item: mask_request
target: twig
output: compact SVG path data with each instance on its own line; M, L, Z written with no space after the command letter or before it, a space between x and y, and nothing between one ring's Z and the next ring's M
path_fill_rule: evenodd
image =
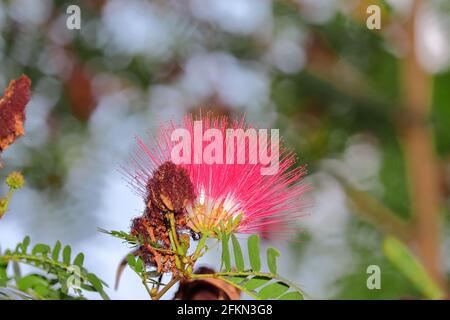
M174 285L180 280L180 277L177 276L177 277L172 278L170 282L160 290L157 294L151 296L153 300L158 300Z

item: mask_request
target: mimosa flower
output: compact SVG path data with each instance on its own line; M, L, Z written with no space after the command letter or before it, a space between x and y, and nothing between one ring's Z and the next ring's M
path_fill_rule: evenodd
M302 180L307 171L304 166L295 166L296 156L278 142L278 131L272 129L270 141L266 130L256 129L240 121L230 121L225 117L218 118L207 115L197 120L190 116L186 116L180 125L172 122L161 126L156 138L146 143L140 138L136 138L138 147L131 160L133 170L125 169L132 185L145 200L160 208L184 212L188 226L195 232L213 234L224 230L243 233L263 233L269 230L279 235L288 234L297 229L296 220L304 214L306 203L304 196L309 188ZM155 174L160 171L161 166L168 166L168 162L180 169L190 178L190 183L180 178L169 178L168 182L160 180L165 189L151 187ZM194 194L189 191L192 185Z

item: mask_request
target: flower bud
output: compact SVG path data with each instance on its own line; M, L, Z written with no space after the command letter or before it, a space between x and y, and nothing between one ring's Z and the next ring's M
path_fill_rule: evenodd
M18 189L22 188L25 182L25 180L23 176L20 172L12 172L6 179L6 183L10 188L15 190Z
M194 188L186 171L186 170L178 166L171 162L165 162L156 170L153 176L149 181L147 186L148 194L148 201L157 206L160 210L178 213L182 212L187 203L194 200L195 198Z

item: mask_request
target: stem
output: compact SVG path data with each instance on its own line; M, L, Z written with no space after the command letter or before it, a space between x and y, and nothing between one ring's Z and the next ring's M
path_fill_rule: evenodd
M161 248L156 246L154 246L155 242L147 239L145 239L149 241L142 241L136 237L128 234L124 235L115 234L114 231L110 231L100 228L98 228L99 231L106 234L110 235L116 238L124 240L130 244L134 245L145 246L154 250L157 251L168 254L172 254L176 253L173 250Z
M154 247L150 245L146 245L149 247L150 247L156 251L157 251L168 254L174 254L175 252L171 250L160 248Z
M212 274L193 274L192 273L191 278L216 278L224 276L252 276L250 275L256 276L269 277L274 278L274 276L278 276L271 273L267 273L257 272L247 271L249 272L219 272Z
M8 210L9 204L11 200L14 191L11 187L8 191L7 196L4 198L0 199L0 219L3 217Z
M172 235L174 243L175 249L176 252L180 254L179 247L180 249L180 247L176 231L175 223L174 219L174 215L173 212L170 212L168 216L169 216L169 220L170 222Z
M163 289L156 294L152 296L152 299L155 300L159 300L171 287L177 283L180 279L179 277L174 277Z
M151 290L148 285L146 279L145 275L143 278L142 276L142 282L146 290L151 298L153 299L152 295Z
M445 284L440 257L441 223L440 207L442 203L442 196L440 186L439 165L435 154L433 133L427 123L431 110L431 99L432 81L431 77L422 67L417 59L416 44L416 22L419 10L424 0L414 0L412 8L412 12L405 25L405 30L410 48L402 62L401 69L402 101L409 115L400 132L405 152L412 206L416 224L416 243L421 260L432 277L444 288Z
M30 265L34 267L37 267L29 262L31 261L35 261L40 262L43 264L48 264L52 267L54 268L58 268L66 270L67 272L71 272L71 270L69 270L69 266L66 266L66 265L53 260L48 258L32 256L20 254L21 255L9 255L3 256L0 258L4 261L14 261L19 262ZM88 283L90 282L83 274L79 274L80 278L85 282Z
M192 256L193 261L195 261L202 256L201 251L205 246L206 239L208 238L208 234L203 234L201 238L193 255Z

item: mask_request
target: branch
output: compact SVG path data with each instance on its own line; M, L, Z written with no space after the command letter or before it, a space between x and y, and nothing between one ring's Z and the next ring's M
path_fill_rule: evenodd
M435 281L443 285L443 276L439 259L441 232L440 227L440 207L442 200L442 191L440 187L440 181L438 165L435 154L432 130L426 125L431 103L431 78L418 62L416 54L416 20L419 9L423 1L415 0L413 4L412 13L405 25L405 29L409 42L409 48L402 63L401 78L403 94L402 102L411 118L405 123L401 124L400 131L406 158L407 167L409 178L413 212L415 217L418 249L421 260Z

